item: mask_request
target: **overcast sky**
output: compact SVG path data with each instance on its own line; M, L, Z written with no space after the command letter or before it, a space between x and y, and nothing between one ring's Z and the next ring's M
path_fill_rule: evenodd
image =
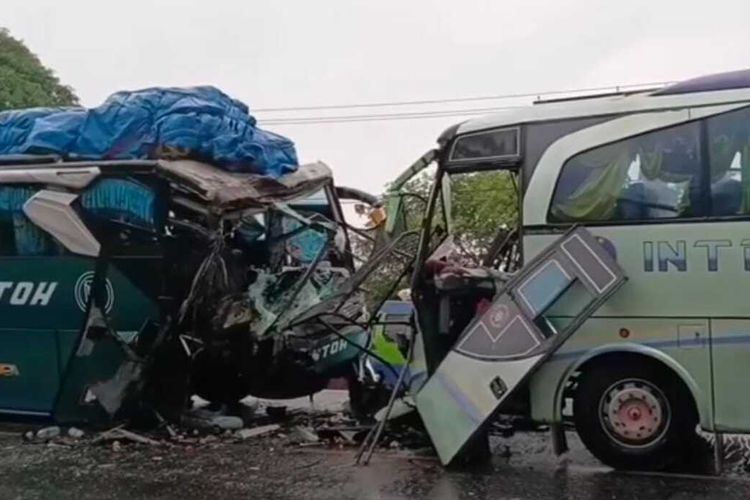
M491 0L431 1L407 0L284 0L243 2L239 0L134 0L113 2L104 0L2 0L0 23L24 41L76 91L85 105L95 106L113 91L158 85L183 86L211 83L255 108L452 98L672 80L750 66L749 0L609 0L523 1ZM295 140L302 161L323 160L333 167L338 183L376 191L432 145L441 131L463 117L442 117L429 119L336 124L268 126ZM257 114L259 120L290 116L310 116L459 109L458 103L433 106ZM507 101L464 104L464 108L506 105Z

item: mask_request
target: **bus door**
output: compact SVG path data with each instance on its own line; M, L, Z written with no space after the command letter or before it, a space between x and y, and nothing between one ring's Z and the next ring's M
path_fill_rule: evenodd
M603 303L623 284L625 277L618 265L602 246L582 227L567 233L519 271L463 331L454 345L416 396L417 407L443 464L449 464L497 412L504 401ZM565 325L553 325L544 315L554 305L570 295L587 297L586 303L578 304L577 314Z

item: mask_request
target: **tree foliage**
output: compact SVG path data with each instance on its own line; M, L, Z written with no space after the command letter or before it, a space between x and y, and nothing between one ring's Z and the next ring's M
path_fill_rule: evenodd
M516 227L518 220L518 192L513 176L508 172L479 172L450 176L450 206L451 232L467 264L476 265L484 258L499 230ZM397 233L408 231L420 231L423 227L426 206L434 180L434 172L426 171L410 180L400 191L403 203L403 210L399 214L389 213L387 217L399 217ZM408 275L395 284L405 267L402 260L391 256L379 263L376 271L367 284L371 306L390 293L392 299L394 292L409 285ZM436 239L440 239L448 223L443 211L443 203L437 203L431 226ZM372 242L356 237L352 240L355 253L365 260L371 255L374 248ZM409 250L413 255L416 251L415 240L410 240Z
M0 110L42 106L69 106L78 104L78 98L70 87L62 84L51 69L45 67L38 58L25 46L23 42L12 37L6 29L0 28Z
M454 175L451 183L452 199L453 232L457 240L468 250L480 258L488 249L493 239L500 229L513 227L517 224L518 212L517 190L512 175L508 172L484 172L480 173Z
M446 196L450 201L449 214L451 222L451 232L458 243L466 250L478 257L483 256L499 229L513 227L517 224L518 210L517 188L510 172L500 171L459 174L450 176L450 193ZM420 197L410 197L405 199L407 226L411 228L417 228L421 226L425 203L420 200L428 198L434 175L426 172L408 182L402 191L416 194ZM433 226L445 225L447 221L440 221L438 213L433 219ZM442 204L438 203L436 212L442 211Z

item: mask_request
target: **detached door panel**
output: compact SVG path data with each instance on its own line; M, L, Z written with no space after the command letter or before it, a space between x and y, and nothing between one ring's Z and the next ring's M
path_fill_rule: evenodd
M484 312L477 315L416 396L416 406L442 462L448 465L499 410L501 405L534 371L548 357L624 283L625 276L615 261L587 230L578 228L570 231L525 266L503 288ZM569 293L586 297L571 323L557 329L545 318L545 312Z

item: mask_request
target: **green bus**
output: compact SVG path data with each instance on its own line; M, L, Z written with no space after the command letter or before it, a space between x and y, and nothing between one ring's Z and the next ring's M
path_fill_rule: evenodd
M321 391L331 378L349 376L370 336L367 331L350 324L333 333L323 329L285 327L295 315L319 302L354 271L340 199L368 200L366 194L334 186L330 169L322 163L308 164L276 180L253 174L237 174L193 160L107 160L73 161L51 156L2 156L0 166L0 419L34 419L68 423L102 423L157 411L166 418L178 418L193 393L218 405L233 405L248 394L271 398L299 397ZM356 307L352 316L364 314Z

